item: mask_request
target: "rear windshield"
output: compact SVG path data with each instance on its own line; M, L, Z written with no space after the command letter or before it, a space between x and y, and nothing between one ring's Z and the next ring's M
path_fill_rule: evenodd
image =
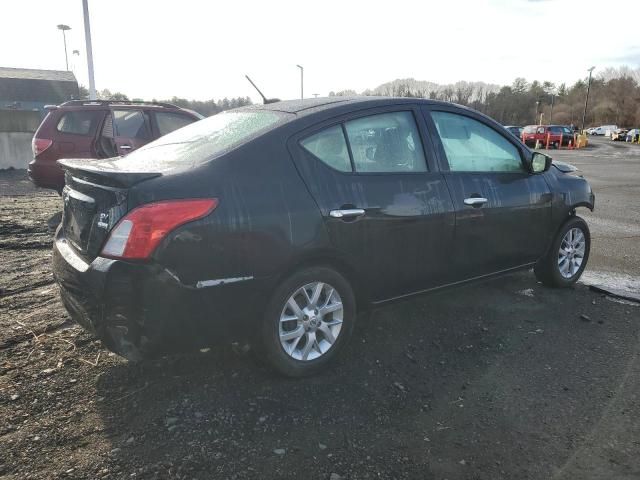
M523 133L535 133L537 129L537 126L533 125L531 125L529 126L524 127Z
M246 111L242 112L229 112L221 113L193 123L168 134L152 142L124 157L118 161L123 168L141 170L164 170L176 167L200 164L222 152L264 132L286 118L285 114L268 111Z

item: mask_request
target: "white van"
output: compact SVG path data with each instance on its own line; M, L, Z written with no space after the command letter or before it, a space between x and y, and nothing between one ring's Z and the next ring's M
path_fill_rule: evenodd
M605 126L600 126L594 129L592 135L603 135L609 137L610 137L612 132L618 129L618 125L603 125Z

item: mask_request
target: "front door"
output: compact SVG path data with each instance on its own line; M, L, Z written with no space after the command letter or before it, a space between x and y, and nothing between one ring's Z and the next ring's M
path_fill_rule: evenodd
M387 299L445 283L449 273L446 263L452 246L454 213L452 203L442 175L435 170L430 143L423 143L420 132L426 130L418 111L406 106L403 111L374 110L340 119L303 133L290 146L302 176L320 208L332 245L370 286L374 301Z
M434 141L437 145L443 173L452 196L456 212L456 223L453 260L460 280L493 273L524 265L535 261L543 254L548 242L551 223L551 193L543 176L529 173L522 159L524 154L522 147L505 132L479 116L474 119L470 113L442 107L442 111L424 109Z

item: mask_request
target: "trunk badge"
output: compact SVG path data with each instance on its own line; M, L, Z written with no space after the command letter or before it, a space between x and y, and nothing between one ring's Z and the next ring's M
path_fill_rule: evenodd
M98 223L97 221L97 226L104 229L108 229L109 225L109 214L107 213L100 213Z

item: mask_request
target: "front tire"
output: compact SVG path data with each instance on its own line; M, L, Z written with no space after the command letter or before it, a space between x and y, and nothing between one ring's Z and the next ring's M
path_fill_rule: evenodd
M321 371L337 357L351 335L355 324L356 312L355 298L352 287L342 275L329 267L310 267L295 273L286 279L275 291L265 313L258 341L258 358L263 357L272 368L285 376L298 377L312 375Z
M552 287L568 287L576 283L582 274L587 264L590 250L590 232L587 224L581 217L572 216L559 230L547 254L539 260L534 269L537 279L545 285Z

